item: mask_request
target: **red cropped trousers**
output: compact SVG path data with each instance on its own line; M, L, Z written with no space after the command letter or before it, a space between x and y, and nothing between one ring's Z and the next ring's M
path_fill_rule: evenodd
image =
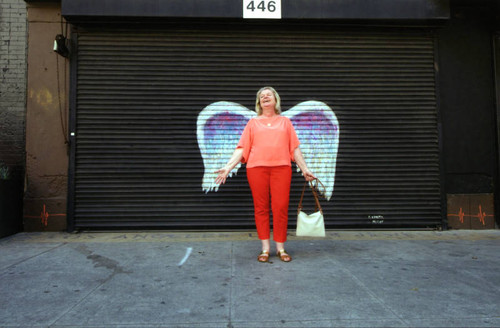
M256 227L259 239L264 240L270 239L270 206L273 214L273 237L274 241L284 243L287 238L288 212L291 181L292 174L290 166L276 166L272 167L259 167L247 168L247 177L253 197Z

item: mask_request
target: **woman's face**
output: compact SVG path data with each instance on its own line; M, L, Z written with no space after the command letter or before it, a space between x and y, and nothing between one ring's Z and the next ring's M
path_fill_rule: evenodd
M259 99L260 105L263 110L265 109L269 109L269 108L274 110L276 105L276 99L273 92L268 89L264 89L259 96Z

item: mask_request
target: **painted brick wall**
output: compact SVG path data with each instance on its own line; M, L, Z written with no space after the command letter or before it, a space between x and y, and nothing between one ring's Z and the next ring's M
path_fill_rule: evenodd
M60 56L53 51L53 46L56 35L62 32L60 5L57 1L29 1L27 7L28 35L26 117L26 187L24 197L24 231L60 231L66 229L66 209L67 187L68 157L68 147L65 141L66 132L67 122L67 94L69 78L69 60Z
M15 166L19 169L23 168L25 164L24 146L25 142L24 132L25 120L26 96L26 74L27 34L26 3L22 0L1 0L0 5L0 92L0 160L11 166Z

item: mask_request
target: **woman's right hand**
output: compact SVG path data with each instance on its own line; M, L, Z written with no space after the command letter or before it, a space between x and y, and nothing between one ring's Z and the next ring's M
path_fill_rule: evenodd
M216 185L217 184L224 184L231 170L241 161L243 154L243 148L237 148L234 152L231 158L227 164L223 167L218 170L214 171L214 173L218 173L218 175L215 180Z
M230 169L226 167L224 167L220 169L215 171L214 173L218 173L218 175L215 180L215 183L218 184L224 184L228 175L229 175L230 171Z

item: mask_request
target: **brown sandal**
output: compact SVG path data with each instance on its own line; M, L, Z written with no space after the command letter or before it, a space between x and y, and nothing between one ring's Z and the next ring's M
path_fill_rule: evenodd
M269 261L269 257L270 257L269 251L265 250L263 250L258 256L258 261L261 262L267 262Z
M292 259L290 255L283 249L277 251L277 255L280 259L280 260L284 262L288 262L292 261Z

